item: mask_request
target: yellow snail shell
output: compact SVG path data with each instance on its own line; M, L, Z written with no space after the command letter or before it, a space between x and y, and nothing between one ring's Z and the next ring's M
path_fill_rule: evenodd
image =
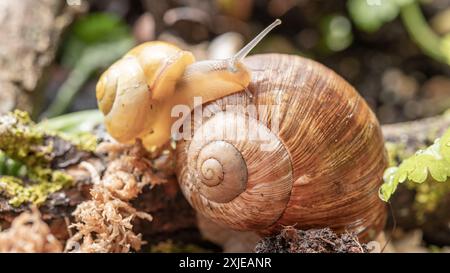
M194 62L194 58L192 54L168 43L155 41L142 44L134 48L103 73L97 84L96 93L98 104L105 117L105 124L108 131L117 141L125 143L133 143L137 137L142 138L150 134L161 134L166 133L158 125L158 119L161 112L165 112L167 108L162 102L172 99L177 81L185 71L186 67ZM169 114L164 121L170 118ZM167 141L163 138L162 143Z
M282 22L277 19L232 57L224 60L208 60L196 62L192 54L166 42L156 41L148 42L135 47L103 73L96 86L96 94L99 107L105 117L106 128L112 137L123 143L132 143L138 138L142 140L145 147L149 149L163 145L170 140L172 131L171 126L177 120L170 115L176 105L184 105L190 109L194 108L193 101L194 97L201 97L204 102L208 102L242 90L247 88L250 81L250 73L241 61L271 30Z

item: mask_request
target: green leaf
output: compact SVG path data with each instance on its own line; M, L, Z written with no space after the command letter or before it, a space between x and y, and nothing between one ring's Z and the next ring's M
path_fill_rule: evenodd
M442 145L440 147L440 152L441 154L448 164L450 164L450 130L448 130L443 136L441 141Z
M436 140L434 144L423 150L417 151L415 155L405 160L397 167L392 167L387 169L384 174L384 184L381 186L379 195L382 200L387 201L395 191L399 183L407 182L422 183L426 181L442 182L446 182L450 180L450 130L449 128L441 138Z
M83 111L75 112L63 115L53 118L44 120L36 125L43 130L48 131L57 131L67 133L71 133L75 134L87 132L92 132L96 126L102 123L104 118L102 114L99 110L85 110Z
M390 197L396 189L397 186L399 182L397 177L395 176L397 171L398 171L398 167L389 167L385 172L383 177L384 183L381 188L379 194L381 199L385 201L389 200Z

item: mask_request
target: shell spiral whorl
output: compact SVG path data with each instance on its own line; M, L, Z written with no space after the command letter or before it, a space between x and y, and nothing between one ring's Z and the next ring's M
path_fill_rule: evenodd
M196 168L199 172L199 181L202 183L198 183L199 191L203 196L209 200L220 203L229 202L244 191L247 183L247 166L239 151L230 143L223 141L213 141L202 147L198 155Z
M274 134L264 125L252 118L242 114L239 110L234 111L224 111L227 105L242 105L249 104L249 99L246 95L230 96L230 101L225 100L220 104L211 104L203 109L205 117L201 124L193 124L192 128L197 128L190 141L180 142L177 146L178 151L186 151L178 154L177 163L181 166L179 174L181 186L190 203L202 213L219 222L224 223L238 229L263 229L273 224L282 214L289 199L289 194L292 187L291 167L288 154L284 147ZM248 127L251 123L259 135L273 144L272 151L264 151L264 146L258 145L249 140ZM220 123L230 125L220 127ZM241 207L246 207L246 211L242 211Z
M216 186L222 182L224 178L224 172L223 167L219 161L215 158L209 158L202 162L201 165L202 182L207 186L212 187L212 186Z

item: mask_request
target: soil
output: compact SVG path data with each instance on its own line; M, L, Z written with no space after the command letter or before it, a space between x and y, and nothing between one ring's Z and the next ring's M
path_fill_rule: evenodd
M346 233L339 235L335 234L331 229L327 228L322 229L298 230L290 226L282 230L278 235L262 239L255 247L255 252L260 253L368 253L369 251L367 245L359 242L357 236L351 233Z

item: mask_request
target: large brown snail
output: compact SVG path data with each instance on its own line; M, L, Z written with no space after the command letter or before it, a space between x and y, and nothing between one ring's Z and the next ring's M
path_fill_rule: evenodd
M193 112L183 123L192 130L187 130L187 138L177 141L177 174L182 191L194 208L214 221L239 230L254 230L261 234L271 234L290 224L300 229L329 226L338 232L354 231L363 239L373 238L382 228L385 222L385 206L378 196L378 190L386 164L386 157L379 123L368 106L351 85L332 71L317 62L296 56L277 54L256 55L243 59L259 40L280 21L275 21L234 57L227 60L195 62L191 54L166 43L158 42L146 43L132 50L103 74L97 86L98 105L105 115L107 129L119 142L130 142L140 137L146 146L161 145L170 139L170 130L176 119L170 115L173 107L179 104L187 105ZM195 105L192 99L200 96L204 105ZM199 119L195 113L199 108L202 112Z

